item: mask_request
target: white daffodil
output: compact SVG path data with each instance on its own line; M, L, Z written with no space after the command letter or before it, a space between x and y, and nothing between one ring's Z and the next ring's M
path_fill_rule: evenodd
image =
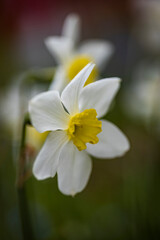
M160 68L159 63L154 63L150 64L145 61L143 61L136 69L134 74L132 83L129 88L124 95L124 99L123 104L128 115L129 113L132 117L137 118L137 117L148 124L151 123L157 125L158 129L160 128L160 123L159 125L160 117ZM130 109L130 111L127 110Z
M58 91L50 91L39 94L30 101L29 106L29 112L33 126L40 132L49 131L48 137L36 159L33 168L33 172L36 178L40 180L55 176L57 171L58 177L58 185L61 192L67 195L74 195L83 190L86 185L90 175L92 167L92 163L89 154L95 157L102 158L112 158L122 156L129 148L129 142L123 133L113 124L105 120L98 121L98 119L105 115L109 108L111 102L119 88L120 82L120 78L110 78L101 80L90 84L84 87L85 83L90 75L94 67L94 64L90 63L78 73L75 77L66 87L63 91L60 98Z
M77 44L79 39L80 31L80 25L81 25L79 16L75 14L70 14L65 20L62 32L62 36L58 36L48 37L45 42L47 47L56 60L58 65L57 70L54 77L53 82L49 88L53 90L57 90L61 92L68 83L75 77L77 73L91 61L96 63L96 67L91 74L88 79L86 83L87 84L97 79L98 73L103 70L107 61L113 52L113 48L112 44L106 41L102 40L90 40L85 42L80 45Z

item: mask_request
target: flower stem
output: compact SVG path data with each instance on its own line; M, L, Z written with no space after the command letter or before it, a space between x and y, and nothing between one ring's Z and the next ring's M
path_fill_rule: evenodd
M30 219L29 208L27 199L25 186L21 187L23 188L19 188L17 189L18 195L18 199L19 209L21 221L22 229L23 239L26 240L33 240L33 238L34 240L32 227Z
M32 229L30 216L28 202L26 193L25 182L25 177L26 173L25 171L26 161L25 146L26 130L26 126L29 124L31 124L28 113L25 117L23 124L22 131L22 135L20 148L20 152L18 161L17 176L16 186L18 195L18 200L20 216L21 220L22 228L23 239L26 240L32 240L34 239L33 235L33 231Z

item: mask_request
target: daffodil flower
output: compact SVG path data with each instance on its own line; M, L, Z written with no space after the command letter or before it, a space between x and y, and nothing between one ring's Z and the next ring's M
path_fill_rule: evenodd
M77 44L79 39L80 33L80 26L81 24L79 16L75 14L70 14L65 20L62 32L62 36L56 36L48 37L45 41L47 47L55 59L58 64L57 70L54 76L53 82L49 88L53 90L57 90L61 92L68 83L75 77L77 73L91 61L96 63L96 66L87 80L86 84L90 83L97 79L98 75L104 68L113 51L113 45L107 41L103 40L92 40L86 41L80 45Z
M124 94L123 103L124 109L128 115L129 115L133 118L140 120L145 123L149 126L149 124L152 124L152 132L154 124L156 128L155 130L159 133L160 125L160 67L158 63L154 63L150 64L145 61L143 61L136 69L133 75L133 80L130 85L126 92ZM134 98L135 99L134 101L130 100ZM129 107L130 111L127 111Z
M58 177L58 185L61 192L67 195L74 195L83 190L87 183L91 173L92 165L91 157L89 155L99 158L113 158L122 156L129 148L129 142L123 133L113 124L105 120L99 120L108 110L111 102L119 88L120 82L120 78L113 78L103 79L85 86L85 84L94 67L94 63L90 63L78 73L72 81L65 88L60 96L58 92L54 90L42 93L32 99L29 104L29 110L32 123L37 130L42 133L46 131L49 131L48 137L36 159L33 168L33 173L37 179L42 180L50 177L54 177L57 171Z

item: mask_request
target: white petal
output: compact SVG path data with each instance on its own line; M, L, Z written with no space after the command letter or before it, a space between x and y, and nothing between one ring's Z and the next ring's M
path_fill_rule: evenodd
M58 172L57 170L58 176L58 185L61 192L67 195L72 195L72 196L81 191L84 189L88 181L91 171L92 167L92 163L90 158L86 152L84 151L79 151L74 144L70 140L64 147L60 155L59 161Z
M58 64L65 63L65 61L69 58L72 53L74 44L72 40L66 37L60 37L57 36L53 37L48 37L45 41L45 43L47 47L50 52L56 59Z
M108 79L103 79L93 83L89 84L85 87L83 89L81 92L79 100L79 108L81 112L85 110L85 109L89 109L93 108L96 109L98 116L98 118L101 117L106 114L107 111L113 99L119 88L120 84L120 79L118 78L106 78Z
M30 101L29 106L29 110L31 118L32 123L33 125L39 132L52 131L59 129L66 129L68 125L69 117L69 116L63 107L60 99L59 94L57 91L49 91L40 94L35 97Z
M102 121L102 131L101 133L97 135L99 139L99 142L96 144L87 144L87 152L91 154L93 156L99 158L112 158L119 157L125 154L129 149L130 145L128 140L124 134L122 133L120 129L119 129L113 124L107 121L103 120Z
M57 67L53 80L49 88L49 90L56 90L60 92L63 90L67 83L66 76L66 72L63 66L59 66L61 67Z
M66 108L71 115L73 115L79 112L79 106L78 104L79 100L79 96L84 85L89 76L93 69L95 65L92 63L90 63L86 65L74 78L66 87L63 91L61 97L63 103Z
M83 43L79 48L79 53L86 54L92 57L94 62L95 62L98 67L98 69L103 70L106 64L106 63L109 59L112 54L114 49L112 44L106 41L100 40L91 40Z
M80 17L76 14L69 14L65 20L63 27L62 34L62 35L71 39L72 39L75 44L79 39L80 35L80 30L81 24Z
M37 179L41 180L50 177L54 177L56 173L59 160L59 156L62 149L67 142L68 138L65 131L56 131L49 133L49 134L46 140L46 141L38 155L34 163L33 169L33 173Z

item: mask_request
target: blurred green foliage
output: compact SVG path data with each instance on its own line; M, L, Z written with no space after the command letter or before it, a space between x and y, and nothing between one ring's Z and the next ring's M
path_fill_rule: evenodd
M43 239L47 240L54 239L84 239L88 240L109 239L113 240L122 239L158 239L160 226L160 209L159 204L160 200L159 185L160 180L159 167L160 150L159 149L159 141L151 134L146 131L144 127L127 119L118 104L114 108L108 115L107 119L111 120L117 124L126 134L130 140L131 144L131 150L122 158L111 160L105 160L93 159L93 171L89 182L85 190L74 197L66 196L60 193L57 186L57 179L55 178L42 181L38 181L32 176L26 183L27 195L31 217L31 221L34 231L35 239ZM12 158L11 143L4 134L1 140L1 144L0 181L1 185L0 192L1 196L0 200L1 208L1 222L0 227L1 239L17 240L22 239L21 226L18 208L18 204L17 195L15 187L15 164ZM117 101L118 102L120 96L118 96Z
M6 27L2 22L5 33L0 39L0 87L1 93L19 72L27 71L31 64L24 53L28 46L30 57L37 56L37 61L42 62L41 67L47 67L48 61L53 68L53 60L48 58L43 59L43 37L38 41L41 32L44 38L52 33L58 33L57 29L61 29L58 21L63 18L71 11L77 11L81 10L86 24L84 30L84 37L88 38L100 36L110 40L115 46L115 53L105 71L104 77L117 76L123 78L122 87L111 110L105 118L116 124L126 135L130 139L131 149L124 157L111 160L105 160L93 159L93 169L91 177L87 186L83 192L73 197L63 195L58 189L56 178L39 181L32 176L26 183L26 191L34 234L36 240L134 240L160 240L160 193L159 189L160 181L160 139L155 136L152 127L146 129L142 122L128 118L123 111L121 104L123 90L127 88L132 77L133 70L140 59L147 57L151 60L160 58L158 50L155 55L146 50L139 44L137 39L132 33L131 27L135 20L129 7L131 1L100 1L100 5L87 3L88 8L83 8L81 1L77 1L79 9L72 0L70 6L67 0L64 8L60 3L58 10L53 0L51 9L44 6L47 1L38 1L38 7L33 6L35 1L30 1L15 5L15 1L8 8L9 1L6 1L4 14L7 21ZM15 148L17 151L17 143L13 142L11 135L2 125L0 112L0 240L22 240L22 230L18 202L18 197L15 185L16 177L16 171ZM41 79L42 73L36 78L32 77L35 72L31 70L31 86L34 81ZM30 84L26 90L30 92ZM26 3L28 6L26 14ZM23 40L28 36L26 42ZM21 50L19 43L23 46ZM4 18L3 13L0 17Z

